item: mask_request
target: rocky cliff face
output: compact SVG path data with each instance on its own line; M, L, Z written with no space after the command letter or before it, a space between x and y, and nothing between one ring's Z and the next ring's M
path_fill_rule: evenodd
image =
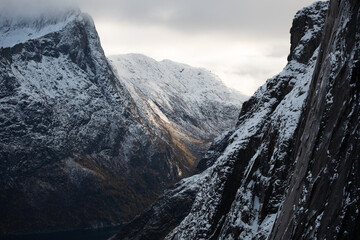
M330 2L318 2L298 12L295 17L291 31L291 52L288 58L289 62L282 73L269 80L244 104L235 130L225 133L216 140L206 156L200 163L198 169L203 172L179 183L177 188L170 190L147 211L155 211L156 217L148 218L138 217L117 235L117 239L152 239L154 232L166 239L346 239L358 239L359 209L358 191L359 183L357 142L358 134L358 89L357 85L358 73L359 2L346 0L340 1L335 0ZM168 215L174 208L177 212L179 199L184 198L186 217L182 220L174 219L167 229L160 228L161 214ZM186 196L176 194L180 191L193 193ZM174 198L171 202L163 201ZM156 211L161 206L162 211Z
M147 206L168 186L185 176L189 176L195 170L196 154L177 139L170 128L156 122L162 122L161 118L154 110L145 116L125 84L118 79L105 56L91 17L76 10L41 15L22 18L1 15L0 24L0 205L0 232L49 230L65 228L98 227L114 224L128 220Z
M360 5L359 1L343 0L331 0L330 8L315 70L310 87L309 93L303 113L294 151L295 165L289 186L271 234L270 239L359 239L359 231L360 217L359 213L360 203L360 197L359 138L359 69Z

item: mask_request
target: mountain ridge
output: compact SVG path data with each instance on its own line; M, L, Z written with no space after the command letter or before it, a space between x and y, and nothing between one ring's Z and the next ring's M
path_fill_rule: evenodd
M0 52L0 183L0 233L36 231L109 226L129 220L147 206L168 186L195 171L195 159L192 152L175 138L169 129L162 125L154 127L154 121L161 121L160 117L153 113L148 118L144 116L126 86L115 74L103 51L94 23L89 15L70 10L69 14L61 15L46 20L43 16L38 16L30 23L30 32L34 31L32 35L11 43L9 47L1 46ZM8 22L0 21L0 33L4 34L16 21ZM20 24L24 29L29 26Z

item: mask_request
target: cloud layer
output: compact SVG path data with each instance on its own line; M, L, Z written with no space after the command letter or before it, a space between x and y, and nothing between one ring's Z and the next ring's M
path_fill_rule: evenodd
M289 32L293 16L301 8L312 3L313 0L229 0L222 1L216 0L130 0L78 0L74 1L66 0L0 0L0 6L29 11L38 11L38 9L63 7L76 4L84 11L93 16L106 54L113 54L134 52L146 54L159 60L165 58L207 68L220 75L225 82L247 94L252 94L265 80L281 70L285 63L290 46L289 41Z
M180 1L172 0L113 0L101 1L101 6L98 5L100 1L90 0L78 0L78 4L84 9L91 12L100 17L106 17L113 20L129 21L133 23L151 25L160 25L186 32L220 31L239 35L254 34L261 36L267 37L280 34L284 36L284 28L286 33L293 16L297 10L313 2L313 0L229 0L222 1L216 0L184 0Z

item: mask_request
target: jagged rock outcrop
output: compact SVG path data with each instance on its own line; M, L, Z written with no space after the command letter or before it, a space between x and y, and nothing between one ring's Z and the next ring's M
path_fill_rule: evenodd
M22 18L1 15L0 22L0 197L0 233L20 231L32 231L105 226L129 220L146 207L168 186L195 171L196 162L195 152L185 146L171 131L154 109L145 116L128 88L114 73L101 47L100 41L91 18L77 10L66 11Z
M248 101L244 103L235 129L222 135L213 145L204 159L200 161L199 170L203 172L179 183L178 189L198 189L193 202L183 206L184 211L189 213L180 223L178 219L173 220L172 224L168 224L168 233L165 239L266 239L270 234L276 217L287 189L287 183L294 169L295 161L293 154L299 129L300 119L308 92L318 53L318 49L322 36L322 32L328 7L328 2L317 2L297 13L295 17L291 32L297 36L292 38L292 45L288 64L280 74L267 81ZM122 239L150 239L155 234L167 232L158 224L162 222L157 214L156 218L145 218L142 214L124 228L128 231L122 231L113 238ZM174 190L168 192L147 211L155 211L160 205L164 209L175 207L171 204L160 200L174 198L179 202ZM174 225L178 225L173 230L169 227Z

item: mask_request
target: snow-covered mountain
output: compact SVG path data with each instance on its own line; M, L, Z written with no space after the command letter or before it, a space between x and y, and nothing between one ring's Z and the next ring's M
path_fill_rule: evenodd
M176 136L190 148L197 152L197 156L202 156L204 151L206 151L214 137L234 125L240 111L241 105L247 97L234 90L232 90L225 86L217 76L204 69L194 68L187 65L173 62L169 60L165 60L158 62L151 58L138 54L129 54L125 55L119 55L110 57L112 63L117 71L119 78L130 92L137 106L145 113L153 112L161 118L162 124L170 127Z
M310 239L357 239L359 235L359 191L360 187L359 172L359 95L359 65L360 5L359 1L343 0L333 0L329 2L317 2L303 9L296 14L291 31L291 52L288 58L288 64L280 74L269 80L243 105L235 130L225 133L215 140L206 156L200 163L200 169L204 172L183 180L169 190L141 215L125 226L113 239Z
M150 96L145 98L134 95L134 87L130 87L129 82L120 78L121 73L115 74L103 51L92 18L78 10L60 12L48 12L41 15L28 15L24 17L9 15L1 15L0 20L0 221L0 232L49 230L71 228L98 227L120 223L129 220L147 206L167 187L183 177L188 176L195 170L198 151L188 148L178 136L181 129L164 124L164 116ZM176 118L166 112L168 120ZM206 144L199 141L198 145ZM176 100L181 102L181 96ZM190 116L195 115L189 111Z

